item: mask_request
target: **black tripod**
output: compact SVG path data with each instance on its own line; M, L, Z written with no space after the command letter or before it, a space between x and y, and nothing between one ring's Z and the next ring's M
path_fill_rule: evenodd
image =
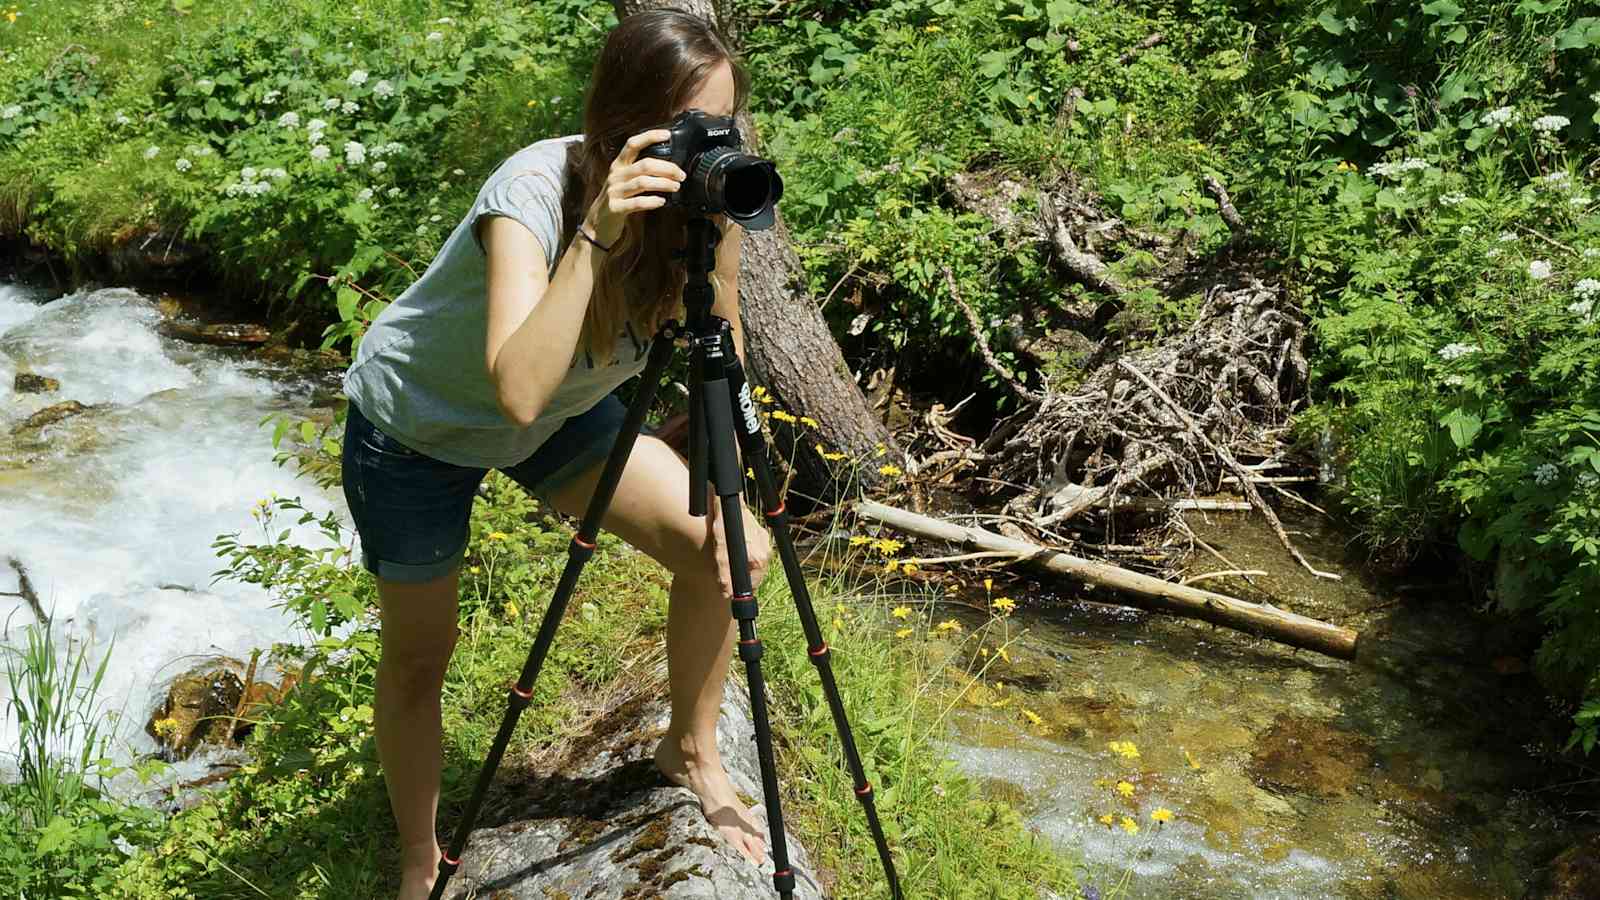
M787 515L766 460L766 444L727 320L710 315L715 293L709 279L720 234L710 219L697 215L688 221L687 280L684 295L687 322L684 329L669 321L653 339L641 389L631 405L579 527L569 546L569 557L520 676L508 694L508 708L448 851L444 853L430 899L441 900L449 877L458 869L470 831L519 716L529 703L533 687L583 567L592 556L599 527L660 383L676 339L685 338L690 350L689 513L705 516L707 483L714 486L719 501L733 588L732 614L738 623L738 652L746 668L774 864L773 883L780 897L790 900L796 883L788 858L760 661L763 648L756 632L757 605L750 580L741 501L743 478L737 447L752 470L809 646L809 655L818 672L851 773L894 898L902 897L892 860L830 666L828 645L823 639L787 526Z

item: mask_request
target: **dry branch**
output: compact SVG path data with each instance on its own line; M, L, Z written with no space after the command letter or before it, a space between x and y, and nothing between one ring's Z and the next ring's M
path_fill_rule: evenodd
M859 515L920 536L984 550L1015 552L1021 561L1118 591L1123 603L1144 609L1184 616L1267 637L1283 643L1342 659L1354 659L1359 639L1358 632L1279 609L1165 581L1105 563L1091 561L968 526L963 526L871 501L857 501L855 508Z
M0 596L12 596L21 598L28 604L36 617L37 622L42 625L48 625L50 620L44 610L27 574L20 561L13 557L8 557L8 562L17 574L19 581L19 592L0 592Z

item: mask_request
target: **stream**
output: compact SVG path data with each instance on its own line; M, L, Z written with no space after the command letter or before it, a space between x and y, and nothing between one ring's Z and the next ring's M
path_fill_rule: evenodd
M1540 870L1572 837L1548 791L1559 770L1537 756L1554 719L1523 658L1510 655L1491 621L1439 586L1386 586L1362 574L1342 534L1314 515L1284 514L1285 524L1315 566L1342 574L1342 581L1319 580L1294 564L1260 516L1190 513L1194 532L1240 567L1273 573L1256 581L1282 608L1362 630L1359 658L1351 664L1201 623L1073 599L1034 596L1009 619L1011 661L990 667L999 690L981 686L953 713L946 748L961 770L1020 807L1032 828L1084 858L1086 877L1106 897L1201 898L1518 898L1531 895ZM1188 560L1195 573L1229 568L1207 555ZM1150 818L1160 808L1173 814L1164 825ZM1036 727L1018 711L1025 708L1041 718Z
M260 360L260 351L185 343L157 332L164 317L196 314L171 298L154 298L123 288L84 290L53 299L44 290L0 282L0 593L19 594L20 578L7 556L20 563L47 614L53 616L58 647L87 647L92 665L111 652L99 700L112 728L112 757L122 762L157 748L143 727L168 682L201 660L219 655L248 658L251 649L298 638L289 620L258 586L211 579L222 564L209 546L220 533L239 532L247 542L262 538L251 507L268 495L300 496L313 512L344 508L342 498L326 494L275 462L270 429L259 424L268 414L331 408L338 378ZM0 597L0 649L25 646L23 628L37 619L29 605L16 596ZM13 770L18 725L9 715L0 719L0 777ZM23 426L32 414L69 400L90 408L41 428ZM54 378L60 388L44 393L19 393L13 388L19 371ZM167 773L169 782L204 774L207 757L200 753ZM292 528L291 539L316 547L327 543L313 523ZM0 677L0 711L11 690Z

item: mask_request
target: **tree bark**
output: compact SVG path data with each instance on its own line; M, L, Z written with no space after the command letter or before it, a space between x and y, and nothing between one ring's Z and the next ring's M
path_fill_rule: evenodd
M884 523L899 530L982 550L1013 552L1022 560L1051 571L1112 589L1123 595L1117 602L1148 610L1195 618L1342 659L1355 659L1360 633L1272 607L1166 581L1108 564L1087 560L976 528L947 522L870 501L862 501L856 505L857 515Z
M817 442L862 463L848 478L870 488L884 482L878 466L887 462L903 463L905 458L882 421L871 411L816 303L802 288L801 269L781 213L771 229L744 234L739 277L740 303L747 366L753 383L767 387L780 407L817 423L815 427L771 419L776 454L791 460L799 487L818 497L834 500L847 485L816 449ZM677 7L710 19L730 40L737 41L739 23L729 4L715 0L613 0L619 18L650 8ZM759 137L747 111L737 119L748 152L759 153ZM876 455L880 443L888 450L881 458Z

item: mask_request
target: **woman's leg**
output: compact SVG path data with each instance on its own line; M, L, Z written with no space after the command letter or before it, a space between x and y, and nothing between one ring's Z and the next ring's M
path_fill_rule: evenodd
M670 725L655 754L657 765L667 777L696 793L707 819L737 849L759 863L765 852L759 829L740 802L724 768L716 742L716 726L735 630L731 614L731 580L727 570L719 504L710 502L711 515L700 519L687 514L688 469L683 460L660 440L642 435L635 445L602 526L657 560L673 574L668 620L667 648L672 714ZM560 511L581 516L600 474L598 466L552 491L551 499ZM744 525L752 584L761 583L769 553L768 537L757 518L745 509Z
M400 840L402 880L398 900L423 900L432 888L439 858L435 820L440 784L441 754L440 691L456 638L458 569L445 576L423 583L407 583L378 579L382 621L382 649L376 682L375 723L378 753Z

